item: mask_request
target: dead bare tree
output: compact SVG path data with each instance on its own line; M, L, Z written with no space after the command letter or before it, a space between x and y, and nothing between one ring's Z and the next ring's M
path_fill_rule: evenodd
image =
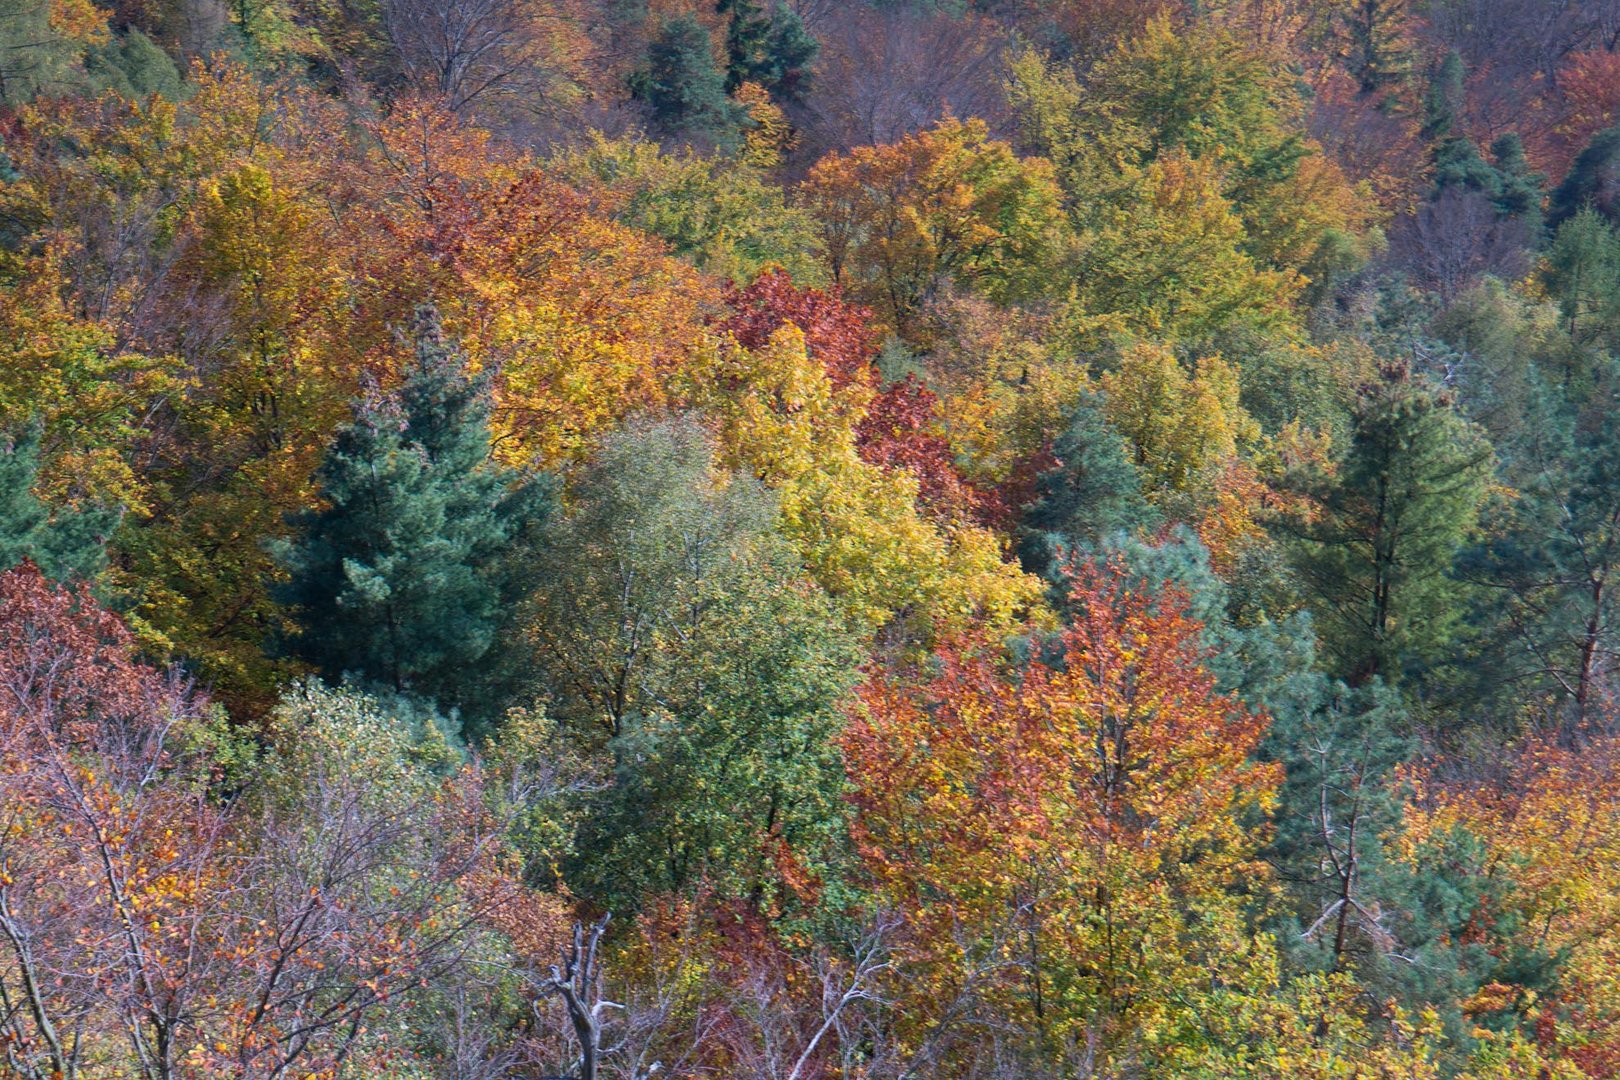
M1439 49L1456 49L1470 70L1491 70L1499 80L1522 85L1535 78L1556 82L1560 62L1573 52L1596 48L1615 49L1620 31L1620 4L1613 0L1438 0L1425 6L1422 28Z
M1489 199L1480 193L1449 188L1394 229L1391 255L1447 301L1488 275L1511 281L1526 271L1529 235L1521 220L1499 218Z
M607 913L587 931L583 923L576 922L572 942L564 951L560 963L551 967L549 977L542 985L543 992L561 999L579 1046L579 1055L574 1070L577 1080L599 1080L603 1053L603 1012L610 1009L624 1009L623 1005L607 1000L601 995L599 957L599 947L612 914Z
M578 30L578 19L570 4L537 4L519 0L382 0L383 22L407 78L421 89L440 97L452 111L458 112L495 96L517 96L533 99L525 103L532 106L549 97L567 77L569 50L585 40Z
M928 127L946 115L981 117L997 127L1007 111L1000 91L1003 33L993 21L978 16L920 12L901 5L876 9L860 3L826 12L815 27L824 49L817 70L817 92L791 112L805 134L798 157L807 163L831 151L846 151L856 146L886 144Z
M833 1037L846 1044L854 1027L850 1022L852 1011L864 1005L886 1005L878 985L880 979L893 965L887 941L901 925L899 917L884 915L876 919L854 943L849 957L842 961L822 950L811 962L819 989L820 1021L802 1045L787 1075L787 1080L806 1080L817 1073L810 1071L823 1052L823 1044Z
M870 1013L888 1007L880 983L893 966L891 940L904 923L896 914L883 912L853 931L842 947L822 945L799 955L763 937L734 961L720 1008L726 1014L720 1036L736 1074L765 1080L810 1080L826 1075L832 1062L842 1060L846 1067L860 1066L868 1076L872 1062L854 1060L869 1051L878 1027Z

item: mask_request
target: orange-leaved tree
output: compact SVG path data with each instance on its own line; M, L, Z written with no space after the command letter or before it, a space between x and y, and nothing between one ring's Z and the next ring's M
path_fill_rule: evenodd
M221 932L222 917L199 899L217 893L227 843L223 818L205 797L195 763L184 752L187 730L200 724L202 706L182 683L135 662L123 624L86 597L49 584L31 563L0 574L0 1002L0 1047L8 1074L31 1080L70 1077L90 1072L111 1053L136 1060L139 1076L173 1076L188 1024L200 1006L192 992Z
M887 327L909 333L918 307L948 282L1000 302L1012 302L1040 292L1048 285L1046 272L1060 253L1065 226L1060 207L1060 192L1047 161L1017 156L1006 142L990 139L984 121L947 119L928 131L909 136L890 146L856 148L847 155L831 155L817 164L806 181L802 194L821 224L823 252L835 281L873 308Z
M1165 1032L1222 987L1265 985L1274 973L1269 944L1246 928L1246 908L1267 877L1257 859L1262 813L1274 800L1275 771L1248 761L1266 722L1215 689L1186 599L1172 588L1146 590L1113 563L1078 567L1070 590L1074 622L1019 664L990 641L960 638L937 649L929 673L910 678L875 673L862 689L843 742L857 810L854 837L880 902L905 912L909 928L895 985L910 1053L934 1059L957 1036L981 1040L1017 1039L1043 1053L1093 1053L1108 1061L1150 1054Z
M200 1077L336 1076L344 1063L366 1055L377 1065L408 1050L380 1032L389 1010L431 982L452 985L478 923L506 932L518 912L527 938L540 942L562 921L561 902L517 886L508 873L502 825L492 818L479 775L440 748L439 770L422 767L434 746L414 744L401 720L367 698L310 685L291 690L271 719L272 748L253 749L230 736L183 680L139 662L128 629L86 594L51 585L27 563L0 576L0 1075L28 1080L120 1075L152 1080Z
M1577 1066L1585 1077L1620 1077L1620 891L1614 886L1620 867L1620 736L1596 728L1582 732L1578 746L1536 736L1510 754L1489 779L1448 779L1443 768L1418 776L1401 843L1402 856L1417 864L1428 840L1458 831L1478 839L1477 856L1464 869L1501 893L1499 899L1477 912L1468 931L1475 940L1489 942L1493 953L1521 960L1502 971L1533 976L1535 969L1521 961L1540 956L1559 960L1557 979L1551 991L1500 976L1461 1005L1477 1022L1522 1020L1551 1059Z

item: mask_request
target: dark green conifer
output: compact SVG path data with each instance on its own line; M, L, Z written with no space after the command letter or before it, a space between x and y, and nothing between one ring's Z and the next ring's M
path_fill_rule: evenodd
M131 27L110 36L108 40L87 50L82 64L93 86L111 90L131 100L143 100L155 94L170 100L178 100L182 89L182 76L174 61L149 37L138 28Z
M1037 499L1027 507L1022 525L1019 555L1027 571L1051 578L1060 570L1065 554L1117 531L1134 528L1148 521L1153 515L1142 494L1140 477L1122 437L1108 424L1094 395L1085 396L1075 410L1068 426L1051 448L1056 464L1037 479Z
M1376 679L1355 689L1310 669L1308 644L1301 663L1252 698L1273 720L1262 753L1285 766L1275 835L1266 856L1288 890L1290 911L1279 921L1277 937L1294 968L1350 973L1376 1001L1395 1000L1410 1009L1434 1008L1453 1039L1466 1046L1469 1028L1459 1004L1496 979L1545 990L1549 957L1500 957L1487 938L1467 932L1500 896L1507 883L1468 872L1480 849L1477 839L1460 831L1426 840L1420 860L1401 859L1389 846L1399 831L1407 795L1398 768L1417 751L1400 698Z
M1564 221L1556 231L1545 260L1543 277L1549 293L1558 301L1566 333L1575 346L1612 344L1616 341L1616 314L1620 312L1620 232L1595 209L1588 205ZM1566 388L1574 382L1566 372Z
M1476 144L1458 127L1457 114L1465 98L1463 65L1458 53L1448 53L1432 76L1425 102L1425 120L1421 134L1430 143L1434 166L1433 194L1437 196L1449 189L1481 193L1494 201L1500 192L1501 179L1496 170L1481 154Z
M820 50L819 42L812 36L797 13L778 0L718 0L716 7L720 13L730 15L727 34L728 65L726 87L733 91L744 82L754 82L782 95L793 96L808 89L811 66Z
M1318 516L1298 528L1295 564L1310 592L1334 671L1356 686L1378 676L1394 682L1407 669L1438 658L1456 628L1460 584L1449 575L1454 558L1475 527L1492 473L1492 451L1482 432L1455 411L1449 397L1412 374L1405 364L1391 363L1362 392L1355 412L1350 448L1335 474L1315 490Z
M1620 215L1620 125L1599 131L1581 152L1568 173L1550 198L1548 224L1555 229L1587 206L1591 206L1612 222Z
M1493 140L1490 150L1498 180L1494 202L1499 216L1514 218L1523 222L1538 236L1541 232L1544 175L1533 172L1526 157L1520 136L1514 132L1508 132Z
M513 552L514 542L544 517L550 500L544 483L490 461L488 376L470 376L459 353L444 342L435 309L422 307L415 325L415 360L396 394L372 393L356 405L353 422L340 431L318 471L325 508L298 516L299 537L277 547L277 557L289 576L277 594L291 609L300 630L283 645L325 675L416 694L476 713L488 706L468 675L480 661L487 666L500 629L521 589Z
M106 565L105 544L121 515L115 508L89 507L76 510L53 510L40 501L33 491L39 464L39 431L31 430L14 439L9 446L0 445L0 570L8 569L25 559L33 561L46 576L58 581L94 579Z
M1421 133L1430 144L1434 165L1433 197L1452 189L1480 194L1489 199L1499 219L1513 218L1528 224L1532 235L1540 235L1543 175L1532 173L1518 135L1510 132L1499 137L1491 144L1491 160L1487 160L1473 140L1459 128L1457 115L1465 99L1464 68L1458 53L1449 52L1433 75L1425 103L1425 121Z
M645 63L631 78L632 94L650 106L655 124L667 134L691 133L703 135L721 142L733 139L743 118L743 110L726 95L726 74L715 62L707 30L689 14L664 21L649 47Z
M1345 5L1340 16L1348 46L1345 62L1356 80L1362 94L1373 95L1392 90L1408 77L1411 71L1413 53L1407 30L1409 19L1408 0L1358 0L1352 4Z
M1569 424L1563 438L1549 438L1548 452L1495 524L1488 539L1461 561L1461 572L1489 589L1488 615L1495 634L1480 681L1517 703L1530 705L1571 745L1589 736L1588 725L1606 713L1620 666L1620 513L1620 420L1610 407L1588 425Z

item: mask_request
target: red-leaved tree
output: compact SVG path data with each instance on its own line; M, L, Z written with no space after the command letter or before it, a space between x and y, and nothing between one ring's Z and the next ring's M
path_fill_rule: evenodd
M963 477L942 426L937 395L913 375L882 387L874 364L877 343L868 312L835 293L796 287L784 271L768 272L746 288L732 288L726 297L732 312L721 326L746 348L761 349L779 327L789 322L803 332L811 356L823 365L835 387L867 396L866 413L857 428L858 450L864 461L910 472L919 480L919 505L942 522L996 523L1004 514L996 493L975 487Z

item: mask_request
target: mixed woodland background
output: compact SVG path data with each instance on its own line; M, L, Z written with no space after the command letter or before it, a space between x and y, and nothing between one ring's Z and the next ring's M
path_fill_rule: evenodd
M29 0L0 2L0 1076L47 1078L1199 1078L1575 1080L1620 1076L1620 10L1617 0L33 0Z

